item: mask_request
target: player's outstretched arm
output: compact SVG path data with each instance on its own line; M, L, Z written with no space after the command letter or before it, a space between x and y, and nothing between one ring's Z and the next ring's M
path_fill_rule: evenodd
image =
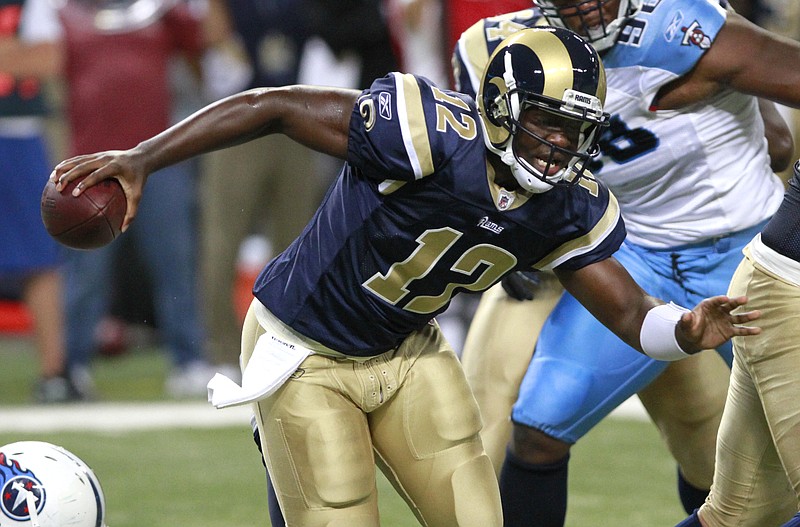
M755 311L732 314L733 310L747 303L745 297L733 298L718 296L703 300L691 310L665 305L663 301L649 295L639 287L623 267L613 257L575 271L556 270L556 275L568 291L574 296L600 321L631 346L641 352L662 360L675 360L704 349L715 348L732 337L758 334L761 330L757 327L741 326L759 318L761 312Z
M209 105L175 125L129 150L104 152L74 157L58 164L50 177L60 192L70 180L86 176L72 193L77 196L85 189L104 179L114 177L120 181L127 197L127 212L123 225L124 231L134 219L147 177L157 170L201 154L243 143L256 138L275 133L283 134L310 148L342 159L346 157L350 119L359 91L298 85L286 87L253 89L231 96Z

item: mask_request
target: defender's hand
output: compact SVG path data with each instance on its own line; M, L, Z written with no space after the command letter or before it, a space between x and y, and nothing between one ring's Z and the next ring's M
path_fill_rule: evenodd
M730 298L726 296L716 296L702 300L694 309L683 314L677 325L676 336L678 343L686 353L695 353L701 350L715 348L735 336L744 336L757 335L761 332L761 328L742 325L758 319L761 315L761 311L740 311L735 314L731 312L747 303L747 297Z

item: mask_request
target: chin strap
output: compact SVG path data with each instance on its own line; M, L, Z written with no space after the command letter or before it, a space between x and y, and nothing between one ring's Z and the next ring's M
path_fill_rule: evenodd
M514 138L509 138L508 142L504 150L500 156L501 161L508 166L512 167L516 164L516 160L513 153L512 148L512 139Z
M500 158L503 163L510 167L513 176L517 182L524 190L534 193L542 193L552 189L554 187L530 172L517 161L512 150L512 145L513 137L509 139L504 151L500 154Z

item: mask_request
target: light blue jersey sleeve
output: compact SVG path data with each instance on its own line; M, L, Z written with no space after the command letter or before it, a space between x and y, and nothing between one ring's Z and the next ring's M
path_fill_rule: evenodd
M640 13L626 25L613 49L602 57L607 68L619 68L638 66L647 69L661 69L675 77L684 75L694 67L711 45L726 21L727 13L717 0L646 0Z

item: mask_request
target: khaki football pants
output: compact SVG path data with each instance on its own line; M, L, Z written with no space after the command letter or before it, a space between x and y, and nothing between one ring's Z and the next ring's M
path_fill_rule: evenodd
M717 443L716 469L710 495L698 513L708 527L775 527L783 524L799 510L800 496L800 288L784 281L745 258L732 279L729 296L748 296L747 310L762 310L762 317L752 324L762 328L760 336L734 337L734 361L730 387Z
M503 525L497 481L480 439L480 415L458 360L434 323L409 336L397 349L367 360L338 359L318 354L309 356L277 392L254 405L267 467L288 527L375 527L379 525L378 501L375 477L376 462L424 526L435 527L490 527ZM258 337L263 333L251 308L244 323L242 346L243 365L249 360Z

